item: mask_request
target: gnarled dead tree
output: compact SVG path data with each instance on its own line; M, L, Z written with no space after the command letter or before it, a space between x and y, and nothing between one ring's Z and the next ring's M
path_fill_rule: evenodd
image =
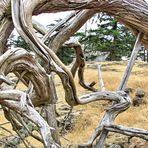
M129 96L124 91L125 86L133 66L141 41L145 47L148 47L148 20L148 4L143 0L65 0L49 0L51 1L43 0L0 0L0 54L1 52L0 61L0 103L4 110L5 116L12 124L15 130L26 146L24 138L30 135L43 143L45 147L61 147L58 138L54 136L52 130L54 130L49 122L47 123L46 118L42 118L35 108L49 104L53 104L56 103L56 92L54 82L52 75L53 72L57 74L60 78L65 92L65 100L70 106L81 105L94 101L105 100L109 100L113 102L111 106L107 110L101 122L96 129L87 144L80 145L80 147L91 147L96 138L99 137L96 146L97 148L102 147L109 131L115 132L131 136L139 137L148 140L148 131L146 130L126 127L119 125L114 125L114 121L117 116L118 115L129 108L131 103ZM83 54L80 45L69 45L75 49L77 58L75 63L71 71L63 64L55 54L57 51L65 42L71 36L90 18L97 12L105 12L115 17L119 21L129 28L137 37L137 40L129 63L122 82L121 83L118 91L111 92L109 91L97 91L91 87L95 84L85 85L83 75L85 62L83 58ZM32 15L36 15L42 13L47 13L63 11L67 11L70 10L74 10L75 12L71 14L48 31L41 25L32 20ZM33 51L43 64L42 65L29 53L24 49L19 48L13 49L7 49L7 40L13 29L14 27L19 34L28 44ZM79 77L81 85L86 88L95 91L86 95L79 97L77 95L77 91L74 80L74 76L77 69L78 69ZM25 92L16 90L16 84L9 79L8 74L10 73L14 73L22 83L26 85L27 89ZM41 137L38 137L28 130L29 129L30 121L33 128L36 124L40 132ZM42 39L38 38L34 30L35 29L43 35ZM24 128L29 133L22 136L20 131ZM5 142L5 146L10 146L12 143ZM12 117L14 111L16 115L14 120ZM58 29L56 35L51 33ZM19 140L15 140L17 146ZM44 44L48 40L48 45ZM54 108L49 111L54 112ZM48 114L48 118L50 118L50 114ZM51 120L56 117L54 115ZM18 118L20 114L22 117ZM17 128L19 124L20 129Z

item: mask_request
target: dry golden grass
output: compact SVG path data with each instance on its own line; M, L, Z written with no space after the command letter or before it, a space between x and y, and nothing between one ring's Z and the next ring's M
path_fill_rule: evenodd
M98 126L101 119L105 112L105 108L107 107L107 102L106 104L102 101L100 102L96 102L88 104L83 106L79 106L75 107L75 111L79 110L83 110L83 112L78 119L72 132L64 136L68 139L70 140L70 142L66 141L67 140L62 139L62 143L65 145L68 145L68 143L77 144L86 142L97 126ZM148 104L145 104L138 107L133 107L133 106L123 113L118 116L115 121L116 124L120 124L131 127L135 127L148 129ZM119 82L121 81L127 63L109 62L104 62L106 63L102 63L102 70L103 79L105 84L106 90L113 90L111 91L117 90L119 86ZM130 94L132 98L135 94L136 88L140 88L147 92L148 88L148 74L147 76L148 70L148 66L142 67L138 66L144 63L139 63L136 63L134 67L131 75L129 79L128 86L134 90L132 94ZM94 81L98 82L98 74L97 69L86 68L85 75L86 82L90 82ZM85 90L79 86L77 86L79 94L89 93ZM119 134L116 138L116 136L110 136L111 141L118 140L119 136ZM99 90L100 89L99 85L97 82L96 86ZM147 99L147 95L146 94L145 100ZM76 83L78 83L77 78L76 79Z
M81 105L74 107L73 113L74 112L81 112L81 113L77 118L74 126L72 131L64 136L67 140L68 138L70 140L68 141L61 137L61 141L63 146L67 147L67 145L71 144L75 144L82 143L86 142L97 126L98 126L101 119L105 112L105 108L107 107L107 103L103 101L99 101L101 102L94 102L86 105L80 106ZM133 106L123 113L119 115L115 121L115 123L120 124L131 127L135 127L148 129L148 103L137 107L133 107ZM103 79L105 84L106 90L117 90L119 86L119 83L123 75L127 63L119 62L103 62L102 65L102 71ZM134 90L131 95L132 99L134 95L137 88L141 88L147 92L148 88L148 66L141 67L138 65L145 65L145 64L141 62L139 63L140 62L136 63L134 67L128 83L128 87L132 88ZM86 82L90 82L95 81L97 82L96 87L96 88L100 89L98 81L98 73L97 69L92 68L88 67L85 71L85 78ZM61 106L62 104L66 104L64 98L64 93L60 80L56 77L56 82L57 90L59 98L57 106ZM81 87L78 84L78 79L76 76L75 80L77 88L78 96L80 96L83 94L89 93L89 91L85 90ZM116 136L110 133L109 140L112 141L119 139L119 136ZM0 122L0 123L4 122L5 119L1 113ZM19 84L18 89L24 89L24 86L21 84ZM35 142L38 146L35 147L41 147L43 146L39 145ZM148 95L146 94L145 100L146 100Z

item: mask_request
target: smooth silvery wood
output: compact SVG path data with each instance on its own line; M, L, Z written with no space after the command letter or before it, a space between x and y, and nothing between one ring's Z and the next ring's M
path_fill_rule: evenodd
M50 41L49 47L56 53L58 49L65 41L69 39L70 35L71 36L83 26L87 20L91 18L94 14L94 10L84 10L82 11L81 11L78 13L77 14L69 24L66 28L64 28L56 35L52 41L51 43Z
M105 1L99 0L79 1L76 0L71 2L71 0L65 1L53 1L49 1L44 4L44 0L43 1L42 5L40 0L39 2L36 1L32 2L28 1L26 7L26 9L29 9L29 3L32 3L32 11L35 15L36 14L43 12L55 12L65 10L85 9L87 8L89 9L93 9L94 13L93 11L94 15L97 12L105 12L116 17L118 21L119 21L124 24L132 31L136 34L138 34L137 30L138 30L145 33L145 34L142 40L142 42L147 48L147 34L146 32L148 32L147 26L148 24L147 19L148 15L148 4L143 0L126 0L122 1L117 0ZM38 6L39 4L39 8Z
M50 87L48 74L45 71L36 61L32 56L32 55L25 50L21 48L14 48L16 49L9 50L3 54L0 58L0 69L1 77L3 77L0 82L1 85L3 81L4 82L8 81L6 75L12 72L21 71L26 71L26 74L24 74L25 81L29 79L32 83L34 87L35 92L32 93L34 94L29 94L30 97L33 102L34 106L38 106L40 104L44 103L45 100L45 102L49 102L51 101L50 97L51 93L50 94L51 89ZM40 99L40 96L42 96L42 99ZM26 84L27 86L27 83Z
M99 63L98 65L98 74L99 78L98 78L100 83L101 91L105 91L105 86L103 81L101 69L101 65Z
M36 50L35 51L50 67L50 71L52 71L58 74L62 81L64 88L65 86L66 101L71 105L77 104L76 99L76 90L74 82L72 75L68 69L66 67L57 57L53 52L52 50L48 48L45 44L42 43L40 39L38 39L33 30L32 24L31 27L29 22L32 21L24 16L26 16L28 12L22 10L24 10L24 3L19 3L19 1L12 1L13 8L12 11L13 15L13 19L15 26L18 31L24 38L24 39L32 45L31 48L34 49L33 47L35 47ZM20 13L22 12L24 14L20 15ZM22 24L22 26L21 26L17 24ZM18 10L21 10L21 12L20 11ZM14 14L16 13L17 15Z
M11 11L7 8L10 8L10 1L8 0L1 0L0 3L0 55L2 55L7 49L6 45L7 41L7 40L9 37L9 36L11 33L14 27L11 19L10 18Z
M45 35L47 31L47 27L46 29L44 26L34 19L32 19L33 26L37 31L43 35Z
M97 142L96 146L94 147L99 148L103 147L105 141L108 134L109 130L103 129L104 125L108 125L112 124L117 115L123 111L129 108L129 107L131 103L130 99L124 98L125 99L123 104L122 103L116 104L114 101L112 105L114 106L115 105L116 107L114 109L112 108L113 109L111 113L107 111L106 112L100 124L92 136L87 144L81 146L83 146L83 147L87 146L91 146L96 137L100 135L99 140ZM135 62L135 60L137 56L138 51L139 51L141 46L140 42L141 36L142 38L142 33L139 33L137 37L137 39L135 43L135 47L134 45L133 51L131 55L130 60L127 66L127 68L125 72L125 74L121 82L119 90L121 91L122 90L124 91L127 81L132 69ZM116 110L117 112L116 108L119 104L118 111L117 113ZM110 118L110 122L109 120ZM125 95L126 97L126 94Z
M135 128L131 127L132 128L128 127L125 127L121 125L117 125L109 124L111 125L106 125L103 127L109 131L118 133L123 134L129 136L131 136L136 137L134 136L142 138L146 140L148 140L148 130L144 130L139 128Z
M49 77L50 85L50 86L52 90L51 96L52 100L52 103L44 106L44 108L46 115L46 120L49 126L54 128L55 129L51 132L53 140L58 144L61 145L59 135L58 127L56 117L56 104L58 99L55 87L54 80L55 82L54 76L55 75L51 73Z
M71 2L71 0L65 1L64 0L58 1L46 1L46 4L44 0L38 1L37 0L35 1L28 0L24 1L25 5L25 10L29 12L31 11L34 15L46 12L56 12L64 10L87 9L86 8L94 9L96 11L92 12L95 14L97 12L105 12L110 14L116 17L119 21L127 26L131 30L136 34L138 34L137 30L140 30L141 32L145 32L145 34L142 40L142 41L146 48L147 46L147 37L146 32L148 32L147 25L148 25L147 20L148 13L147 9L148 5L145 1L137 0L128 0L121 1L117 0L107 1L100 1L102 0L96 1L92 0L88 1L75 1L77 0ZM10 7L10 0L7 0L7 3L6 8ZM85 20L82 24L81 22L81 27L85 22ZM9 25L8 28L12 26L13 25ZM2 2L4 1L2 0L1 0ZM31 5L31 9L30 7Z
M125 90L127 82L128 82L128 79L132 70L133 67L136 59L137 57L137 55L140 49L141 49L141 45L140 41L143 35L143 33L139 33L137 37L137 39L132 52L131 56L129 61L125 72L119 87L119 90Z
M73 12L75 13L72 13L66 17L67 18L61 19L63 20L58 23L56 24L58 25L56 25L47 31L45 35L44 35L42 39L43 43L48 39L46 38L49 38L52 33L56 30L58 29L63 25L64 25L78 13Z
M51 128L50 128L46 121L43 119L35 109L27 104L27 95L24 93L20 91L16 90L6 90L4 91L0 91L0 101L1 105L3 105L10 108L11 109L25 116L36 124L40 129L41 134L44 142L45 147L49 147L53 145L53 146L58 147L58 146L53 140L51 136L51 130L55 130ZM16 102L21 101L21 104L20 104ZM22 105L22 101L23 99L23 103Z
M6 107L18 112L39 126L45 148L53 146L58 147L53 137L51 129L47 122L38 113L33 107L51 103L54 103L55 92L54 82L50 79L50 75L53 71L61 78L65 93L65 98L68 104L72 106L80 104L83 105L90 102L102 100L108 100L113 102L111 106L107 110L97 129L92 135L88 142L81 147L90 147L99 135L100 136L95 147L102 147L109 131L120 133L127 135L139 137L147 140L147 130L133 128L129 128L113 124L114 120L116 116L130 107L131 102L129 96L122 91L109 92L111 91L94 92L80 97L77 96L77 91L75 86L74 77L75 72L78 67L83 86L87 86L84 82L82 73L84 70L84 61L82 56L77 56L83 51L79 49L76 49L77 62L72 71L69 70L58 58L53 52L57 52L58 48L72 35L90 18L97 12L105 12L116 17L118 21L124 24L137 35L139 32L144 33L140 41L148 48L148 35L147 37L148 29L147 30L148 22L147 23L148 16L148 4L141 0L113 0L109 1L95 0L84 1L78 0L53 0L49 1L43 0L11 0L11 5L9 0L0 0L0 51L2 55L0 58L0 82L1 86L0 95L0 104ZM67 20L71 23L59 31L51 41L50 34L63 24L64 20L58 24L47 33L43 39L39 39L35 33L34 28L42 34L46 33L45 28L36 23L32 24L32 15L47 12L54 12L61 11L64 10L76 10L76 15L70 20L69 16ZM23 49L18 48L16 49L9 49L6 53L6 41L14 26L18 32L25 40L43 63L44 64L39 64L37 60L31 56L28 52ZM15 90L16 85L6 76L11 72L15 73L27 87L26 93ZM135 58L131 58L131 64L127 68L127 75L129 76ZM43 43L48 38L48 36L50 41L49 48ZM51 123L55 117L55 116L53 115ZM47 118L52 115L47 114ZM127 80L121 83L125 84ZM124 84L121 89L125 88ZM53 112L54 108L49 111ZM5 87L1 84L4 83ZM140 45L138 41L138 46ZM88 10L81 10L86 9Z
M130 58L129 62L127 66L127 68L125 72L125 74L121 82L119 89L120 91L123 90L123 92L125 88L129 77L131 72L137 56L138 51L140 50L141 46L140 40L141 40L143 34L141 33L139 33L137 37L137 39L135 43L135 45L133 49L133 51ZM100 147L103 146L105 140L108 134L108 131L104 130L102 131L104 132L102 132L98 142L97 141L96 147Z

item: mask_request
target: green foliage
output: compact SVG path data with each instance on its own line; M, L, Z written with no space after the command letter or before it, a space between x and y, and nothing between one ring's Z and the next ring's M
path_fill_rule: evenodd
M78 37L81 44L85 45L85 52L98 51L106 52L110 52L108 60L120 60L122 56L129 56L131 52L135 41L135 37L122 25L116 21L113 17L107 16L109 15L100 14L98 18L97 19L97 27L94 29L89 29L85 31L87 32L79 32L74 35ZM59 50L57 54L64 64L68 64L72 62L74 55L74 50L72 49L66 48L64 47L60 49ZM30 51L29 47L27 44L20 36L16 37L12 36L12 37L9 42L9 45L13 45L15 47L20 47L24 48L29 51ZM54 24L50 24L49 26L48 24L48 28L54 26Z
M59 49L57 53L57 55L63 63L67 65L69 64L73 61L74 53L74 49L70 48L63 47ZM31 51L28 45L21 36L16 36L12 35L10 39L9 38L8 46L19 47L26 49L27 51Z
M85 51L89 52L90 51L99 51L106 52L104 51L110 52L109 59L110 60L120 60L122 56L126 56L130 55L132 49L135 41L135 37L122 25L119 23L112 17L105 15L100 15L98 19L99 20L97 23L97 28L88 30L84 33L85 32L80 32L75 35L78 36L79 36L81 44L84 44L85 46Z
M65 47L63 47L59 49L57 53L57 55L63 63L67 65L71 63L73 61L74 55L74 49Z
M29 47L29 46L21 36L15 36L13 34L9 40L8 44L9 46L20 47L26 49L27 51L31 51Z

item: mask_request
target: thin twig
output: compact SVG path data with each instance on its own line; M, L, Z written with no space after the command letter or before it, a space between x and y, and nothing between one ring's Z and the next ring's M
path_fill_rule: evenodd
M66 23L76 15L76 13L77 13L79 12L74 13L76 12L72 13L69 15L64 19L54 26L48 30L46 34L43 36L42 40L43 44L47 39L48 38L49 38L52 33L60 27Z
M102 76L101 70L101 66L102 65L98 64L98 78L100 83L101 91L105 91L105 87Z
M69 142L72 142L70 140L66 138L62 135L60 136L65 140Z
M15 84L13 89L16 89L17 85L19 82L27 72L26 70L22 72L17 81L16 84Z
M13 120L12 121L12 117L11 119L10 117L11 123L13 126L15 130L15 131L18 135L24 144L26 148L28 148L27 144L24 140L19 132L16 127ZM10 113L11 118L12 116L12 114Z
M8 142L1 140L0 139L0 143L4 144L8 146L11 146L11 148L15 148L17 147L12 144L9 144Z
M19 119L21 123L26 129L29 134L34 138L39 141L43 143L43 140L39 137L38 136L33 134L28 128L27 125L19 114L16 114L17 118Z
M0 125L0 126L5 125L11 123L9 121L1 124Z
M0 125L0 128L6 131L12 135L15 136L13 133L4 127Z
M69 118L71 113L72 113L73 107L71 107L70 110L67 115L65 119L64 125L62 129L61 130L61 136L64 130L65 132L65 127L66 123Z

